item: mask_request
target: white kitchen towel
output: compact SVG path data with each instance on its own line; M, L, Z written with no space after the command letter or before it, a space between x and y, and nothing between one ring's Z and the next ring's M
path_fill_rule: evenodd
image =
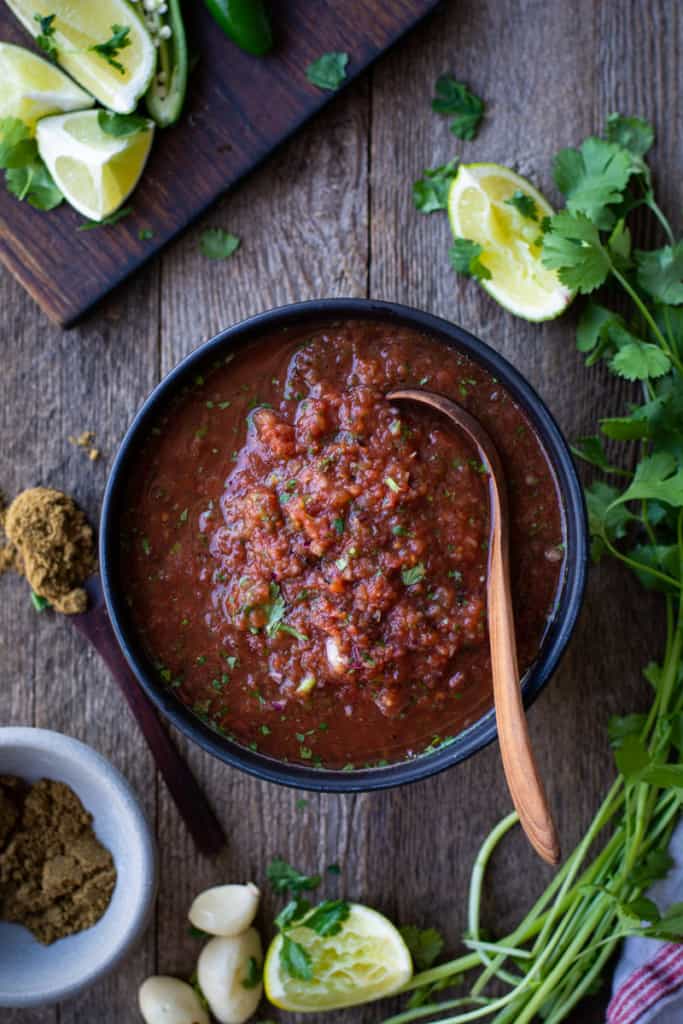
M683 1024L683 944L668 943L633 936L625 941L614 977L612 998L607 1011L607 1024ZM648 894L662 910L673 903L683 901L683 821L681 821L673 835L669 850L674 863L666 879L655 884Z

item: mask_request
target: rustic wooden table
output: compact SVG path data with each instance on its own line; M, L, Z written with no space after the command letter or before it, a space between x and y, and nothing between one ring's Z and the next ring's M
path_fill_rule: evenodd
M288 301L323 296L370 296L406 302L458 321L507 356L539 389L570 438L593 431L596 416L622 408L628 392L597 370L586 371L574 347L575 314L537 328L510 317L447 267L448 227L444 216L422 217L412 207L410 184L421 171L455 155L514 164L553 195L549 164L554 151L600 129L611 110L646 115L657 124L655 163L663 204L675 220L680 214L682 19L676 0L545 0L458 0L443 7L154 263L123 287L76 329L65 333L50 325L8 273L0 273L2 372L0 379L0 486L8 495L38 483L72 492L96 522L108 466L130 418L154 383L197 343L244 316ZM464 927L466 883L476 848L487 831L509 808L496 745L447 774L407 788L373 795L308 797L242 776L175 736L225 825L230 845L216 863L196 854L123 700L97 658L59 616L34 613L23 582L7 577L0 582L0 723L33 724L78 736L108 757L132 782L157 833L161 884L155 919L139 948L115 973L74 1002L40 1011L0 1011L2 1024L120 1024L137 1021L136 985L153 972L189 973L199 946L185 928L186 907L199 888L225 880L263 879L266 862L277 854L312 872L335 860L344 867L338 890L383 909L396 921L440 926L455 951ZM608 714L633 710L646 699L639 669L652 653L658 606L643 609L641 596L622 573L603 566L592 571L582 620L560 670L530 713L531 729L567 850L590 820L613 771L605 731ZM549 876L516 835L496 858L484 910L491 931L505 929ZM476 143L460 144L428 106L436 76L448 69L465 79L487 100L487 117ZM243 248L228 264L209 264L198 250L199 232L211 224L240 234ZM91 428L106 456L94 465L66 437ZM387 1013L370 1007L335 1016L341 1024L369 1024ZM601 1020L607 993L571 1018L586 1024Z

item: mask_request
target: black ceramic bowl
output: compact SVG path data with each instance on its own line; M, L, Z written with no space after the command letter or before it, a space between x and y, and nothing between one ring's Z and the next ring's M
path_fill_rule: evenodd
M534 700L553 673L570 638L582 603L587 563L587 530L582 492L566 442L543 402L521 375L497 353L462 328L418 310L396 304L360 299L332 299L293 304L260 314L227 329L198 347L168 374L146 400L126 434L111 470L104 498L100 534L101 577L111 621L124 654L147 694L175 726L213 755L234 766L270 781L313 790L348 792L385 788L428 777L465 759L491 742L496 736L495 712L491 709L445 747L409 760L382 767L343 772L286 763L242 746L212 731L160 682L130 620L119 575L120 564L119 543L121 505L132 457L154 422L180 388L218 357L278 328L350 318L400 323L427 333L479 362L505 386L533 425L555 472L565 519L566 551L565 572L555 609L537 658L523 679L523 695L526 706Z

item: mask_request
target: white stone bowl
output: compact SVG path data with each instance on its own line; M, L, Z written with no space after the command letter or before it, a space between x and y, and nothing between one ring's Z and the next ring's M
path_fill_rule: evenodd
M56 732L36 728L0 727L0 775L17 775L30 783L44 777L64 782L70 786L93 817L93 827L99 839L111 851L117 871L117 881L110 905L102 917L93 927L45 946L36 941L28 930L18 925L0 921L0 1007L23 1007L55 1004L76 994L113 969L136 943L147 925L156 895L156 862L154 844L148 824L129 785L123 777L105 758L81 742Z

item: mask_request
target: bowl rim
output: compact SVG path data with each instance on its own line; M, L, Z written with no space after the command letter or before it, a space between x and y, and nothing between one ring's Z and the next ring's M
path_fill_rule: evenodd
M160 711L182 732L213 756L262 780L317 792L361 792L382 789L417 781L443 771L489 745L497 736L494 708L490 709L448 744L431 753L381 767L356 769L352 772L315 768L281 761L242 746L211 730L149 672L141 646L125 623L125 606L116 581L118 554L117 509L126 468L142 435L189 374L210 361L211 354L244 344L269 331L293 325L346 319L375 320L406 325L428 334L465 353L499 379L533 425L553 470L562 502L567 547L564 578L551 623L543 639L539 656L524 677L522 688L525 708L532 704L556 669L573 632L582 604L588 566L588 534L585 501L570 450L551 412L523 375L490 346L460 326L429 313L399 303L359 298L326 298L286 304L241 320L197 346L163 377L143 402L124 436L109 473L103 501L100 526L100 569L105 600L115 635L136 678Z
M80 769L84 777L88 775L109 792L115 791L125 805L140 857L139 875L142 880L143 897L137 907L130 907L125 930L118 934L109 954L103 955L77 979L42 989L36 986L30 994L15 994L0 989L0 1007L19 1008L52 1005L75 996L115 969L140 939L147 927L155 904L158 880L157 853L151 829L137 797L127 779L106 757L82 741L57 731L31 726L2 726L0 730L0 753L5 749L22 749L30 753L40 751L56 759L55 771L60 772L59 765L67 763ZM79 798L78 783L74 781L73 788ZM100 921L106 917L106 909ZM99 920L92 928L98 928Z

